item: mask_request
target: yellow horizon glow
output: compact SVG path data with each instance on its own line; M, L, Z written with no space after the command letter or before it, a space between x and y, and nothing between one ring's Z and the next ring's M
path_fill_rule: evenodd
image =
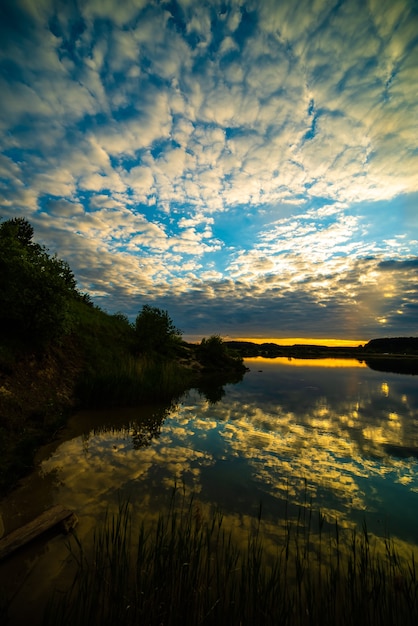
M303 338L299 337L293 338L267 338L241 337L239 338L228 338L228 340L241 341L248 341L256 344L269 343L273 343L284 346L290 346L303 344L306 345L321 345L329 347L356 347L359 345L364 345L369 340L352 340L346 339L324 338Z

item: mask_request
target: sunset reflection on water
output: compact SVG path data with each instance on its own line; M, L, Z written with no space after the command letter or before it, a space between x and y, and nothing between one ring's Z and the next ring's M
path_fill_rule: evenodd
M331 368L333 369L338 367L347 368L366 368L367 366L365 362L360 360L348 358L306 358L284 357L269 358L263 357L253 357L251 358L247 358L246 361L250 367L259 365L275 363L276 365L283 364L295 367L320 367Z

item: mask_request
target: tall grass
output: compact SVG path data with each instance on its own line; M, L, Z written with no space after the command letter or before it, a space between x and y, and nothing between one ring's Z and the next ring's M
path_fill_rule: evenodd
M110 360L98 370L91 370L85 372L78 385L77 394L83 406L93 407L106 406L127 406L143 400L156 400L174 397L179 395L187 389L191 378L191 373L174 361L148 356L137 357L125 355L123 359L116 359Z
M75 341L83 357L82 373L77 388L77 397L82 407L124 406L145 400L166 399L181 395L191 384L192 374L190 370L180 365L177 356L182 353L182 346L173 345L173 354L144 353L134 356L138 351L137 339L133 325L122 314L110 315L99 309L80 301L73 301L73 310Z
M88 551L76 538L69 547L78 566L71 589L52 597L45 619L45 625L146 625L150 626L251 625L255 624L301 626L309 625L382 626L398 624L415 626L418 622L418 581L414 557L402 562L392 541L386 539L383 553L372 540L365 525L360 532L351 532L349 544L342 543L342 530L336 523L332 533L324 532L324 516L311 510L295 521L283 520L284 529L273 558L266 553L260 515L248 533L246 545L242 547L225 527L223 516L218 510L204 516L198 501L183 499L179 507L174 496L168 513L160 515L156 524L150 528L143 522L138 526L134 525L130 504L121 504L116 515L108 515L95 534L93 549Z

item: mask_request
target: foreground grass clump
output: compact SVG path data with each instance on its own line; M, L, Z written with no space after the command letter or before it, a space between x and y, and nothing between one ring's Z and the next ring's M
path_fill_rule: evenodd
M366 528L360 533L353 533L348 548L340 543L340 531L336 525L332 535L322 533L323 520L319 513L319 541L314 542L310 514L307 528L300 529L300 519L292 525L288 521L274 557L266 554L260 520L248 534L247 544L242 548L225 528L223 516L217 511L205 518L199 505L192 500L177 509L173 501L169 513L160 516L155 526L148 530L143 523L134 533L129 504L122 505L116 515L108 517L95 535L93 551L85 551L78 541L70 549L77 563L77 570L72 587L64 593L57 593L49 603L45 624L111 625L115 624L160 626L233 625L354 625L416 625L418 621L418 582L414 559L402 563L392 542L387 540L383 554L373 546Z
M86 407L119 406L131 405L145 400L149 401L176 397L182 394L190 385L192 380L191 372L174 361L161 359L145 355L137 357L129 356L122 361L111 360L99 370L86 372L78 384L77 391L81 404Z

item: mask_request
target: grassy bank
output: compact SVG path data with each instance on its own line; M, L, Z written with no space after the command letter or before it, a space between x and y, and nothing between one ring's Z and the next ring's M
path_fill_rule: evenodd
M207 342L204 349L182 342L180 338L169 345L169 349L159 352L142 350L133 325L121 314L111 315L91 304L88 299L73 296L68 305L68 315L71 320L71 331L40 346L35 337L33 341L12 333L2 335L0 343L0 496L16 485L16 480L32 469L34 456L38 447L52 438L65 422L70 412L78 408L126 406L155 401L176 399L190 387L196 386L204 390L214 387L210 380L214 373L207 363L213 363L218 376L217 384L243 375L242 361L230 357L221 344L214 343L218 349L217 360L211 359L212 342Z
M78 378L75 390L75 396L79 405L85 407L116 406L125 406L156 399L168 399L184 392L193 381L194 375L193 368L180 364L186 350L180 343L171 354L145 353L138 349L135 340L135 333L133 327L123 315L109 315L96 307L86 307L81 303L77 303L78 311L77 317L78 321L76 331L78 344L82 348L83 362L82 375Z
M260 519L248 533L247 543L243 548L225 527L222 513L214 512L206 518L193 498L178 509L175 505L151 528L133 523L129 503L122 504L116 516L108 516L102 526L96 531L92 551L74 540L71 545L72 555L78 565L72 588L55 594L49 605L45 623L49 625L124 625L145 624L149 626L244 625L252 626L256 624L289 626L320 625L387 626L397 624L412 626L418 623L418 579L414 560L401 560L392 541L387 539L383 553L378 550L365 526L360 533L352 532L347 545L342 539L343 530L336 525L331 533L323 530L321 514L311 512L296 522L285 521L285 534L278 533L277 553L267 558Z
M135 357L128 355L124 361L119 363L110 362L98 372L87 371L77 384L77 394L83 407L96 407L124 406L133 405L140 402L174 398L182 393L192 384L194 377L190 369L180 366L177 362L170 360L157 360L149 356Z

